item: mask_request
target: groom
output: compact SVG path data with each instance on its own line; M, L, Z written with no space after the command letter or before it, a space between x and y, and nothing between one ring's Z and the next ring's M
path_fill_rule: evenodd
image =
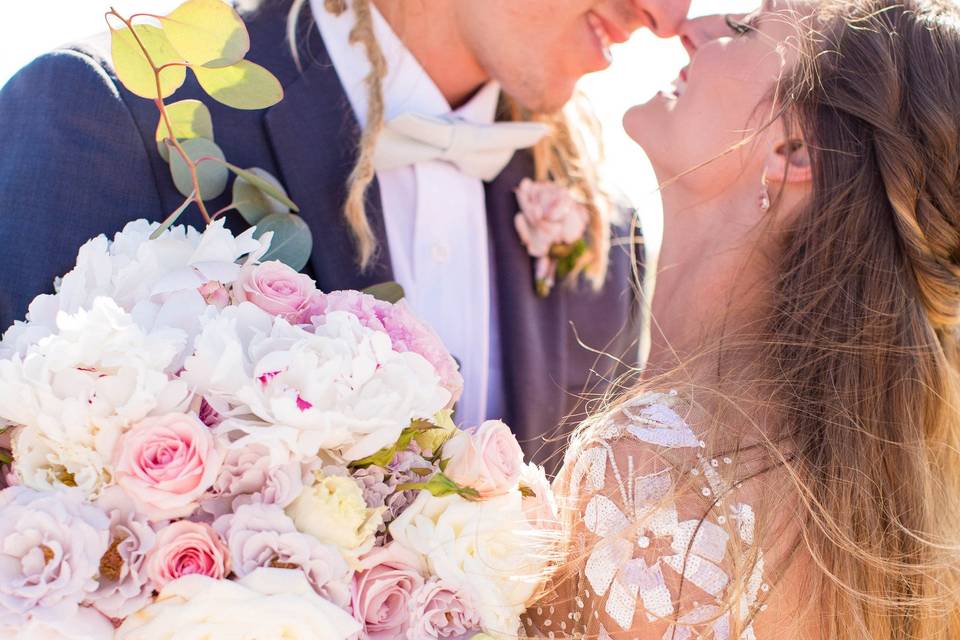
M608 66L609 47L643 26L665 37L674 34L690 3L682 0L258 0L242 13L253 43L248 58L270 69L285 87L285 100L265 111L232 111L209 100L217 142L234 165L260 167L279 177L314 233L314 252L306 270L324 290L362 288L391 279L401 283L415 312L434 327L461 364L466 384L457 419L470 426L486 418L502 418L514 428L529 454L545 455L544 442L576 405L586 386L614 375L613 358L596 356L596 349L635 365L640 324L639 302L633 288L627 226L612 227L589 163L572 140L575 123L557 115L545 119L553 126L532 153L532 141L501 135L503 163L478 170L468 157L398 157L383 150L397 116L452 116L469 126L555 113L570 99L579 76ZM23 317L31 297L50 290L54 277L69 270L81 242L100 233L111 235L133 218L161 219L182 201L154 144L155 105L130 94L113 75L106 38L45 55L22 70L0 93L0 241L4 254L0 299L0 326ZM542 298L533 287L534 261L515 227L518 185L527 177L554 181L587 205L589 247L581 275ZM201 89L190 79L174 98L204 98ZM196 210L181 218L182 223L203 226ZM209 205L213 211L228 203L227 195ZM243 228L239 217L230 217L230 227Z

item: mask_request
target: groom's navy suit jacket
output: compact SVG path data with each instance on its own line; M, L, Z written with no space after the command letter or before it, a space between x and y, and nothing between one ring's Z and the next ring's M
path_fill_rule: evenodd
M52 290L54 278L72 268L79 245L100 233L110 237L133 218L161 220L182 202L153 140L159 114L152 102L128 93L110 68L108 39L102 38L44 55L23 69L0 91L0 321L2 328L23 317L33 296ZM200 98L212 109L216 140L231 162L242 167L260 167L279 177L315 235L313 255L306 270L323 290L358 289L393 278L377 185L368 192L368 214L382 249L372 269L358 271L352 240L341 214L349 172L353 166L360 129L311 16L302 16L299 43L303 71L297 69L284 33L289 1L279 1L244 16L253 43L248 58L273 71L285 88L285 99L270 109L255 111L230 110L207 98L191 76L173 99ZM513 218L519 208L513 190L533 170L529 153L519 152L496 180L486 184L487 208L499 303L507 408L504 419L513 426L529 454L540 449L540 460L555 445L541 449L543 436L553 435L585 391L602 392L602 381L612 374L612 358L596 356L598 349L634 365L640 331L640 308L631 271L632 254L624 231L618 232L606 286L601 292L558 286L546 300L535 296L531 260L514 230ZM198 212L191 208L180 222L203 227ZM230 224L237 231L245 226L238 215L229 214ZM228 203L229 190L210 206L213 211Z

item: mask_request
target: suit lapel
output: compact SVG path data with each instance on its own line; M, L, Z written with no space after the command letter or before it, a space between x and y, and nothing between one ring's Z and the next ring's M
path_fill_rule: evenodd
M487 188L487 212L494 259L499 313L499 324L507 408L506 419L524 444L528 454L538 451L542 442L539 438L552 432L560 423L564 415L566 402L564 381L566 368L565 332L566 328L566 292L559 286L545 299L537 296L533 287L533 262L515 231L513 219L519 209L514 191L522 179L533 174L532 159L528 153L516 153L508 167Z
M355 163L360 129L347 97L319 35L309 36L310 50L303 61L309 65L297 79L286 86L284 99L265 115L266 126L282 176L291 197L301 208L301 214L311 228L314 244L310 265L321 290L361 289L393 278L378 184L375 180L367 191L367 215L379 245L379 250L371 267L362 273L357 263L354 243L342 213L349 176Z

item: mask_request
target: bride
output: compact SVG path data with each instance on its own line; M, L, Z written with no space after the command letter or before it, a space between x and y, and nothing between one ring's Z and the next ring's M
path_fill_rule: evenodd
M866 0L812 3L771 0L751 15L688 22L683 40L693 56L673 95L661 95L625 115L626 130L645 148L663 185L665 234L653 314L659 329L645 380L583 426L574 438L555 486L566 512L561 559L540 602L524 620L531 636L669 640L755 638L922 640L960 638L960 456L960 393L958 389L958 324L960 320L960 9L949 0Z

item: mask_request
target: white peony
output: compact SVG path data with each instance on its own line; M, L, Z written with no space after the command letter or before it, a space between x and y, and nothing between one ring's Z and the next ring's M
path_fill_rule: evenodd
M9 640L114 640L114 628L110 620L92 608L80 607L74 612L65 616L59 612L55 615L51 615L47 612L39 611L25 623L6 627L0 626L0 637Z
M302 572L262 567L237 581L215 580L201 575L190 575L171 582L162 589L155 603L126 619L116 633L115 640L172 640L176 639L245 640L263 640L269 638L282 638L286 640L343 640L360 631L359 625L349 614L315 593Z
M442 387L434 367L419 354L393 352L389 335L363 326L355 315L344 312L328 313L325 324L313 330L291 325L282 318L272 318L251 304L246 303L207 315L193 355L186 362L183 377L204 397L218 397L269 424L291 427L299 431L298 454L311 457L320 449L335 450L348 460L360 459L394 443L413 419L427 419L446 406L451 394Z
M56 332L57 315L62 312L74 314L83 309L90 309L97 297L110 297L147 329L156 326L177 326L191 334L189 322L196 322L198 312L206 303L197 290L208 281L230 283L239 276L241 257L254 260L262 256L269 246L270 237L253 238L254 229L250 229L235 237L225 228L223 219L214 222L201 233L192 227L177 226L167 230L155 240L148 240L160 224L142 219L128 223L111 241L101 235L86 242L79 251L75 267L58 281L55 294L39 296L30 304L26 322L18 322L8 330L0 344L0 356L23 355L31 345Z
M432 574L454 586L473 602L479 612L484 631L516 638L522 614L535 596L547 565L549 547L545 544L540 532L532 527L524 513L522 493L514 491L482 501L468 501L456 495L436 497L423 490L417 498L388 528L396 543L424 556Z
M107 466L117 440L125 428L156 410L169 411L188 402L188 391L184 382L171 379L166 370L185 342L184 333L171 329L145 333L136 325L131 317L108 298L98 298L89 310L84 309L73 315L62 313L57 318L57 332L28 348L25 355L0 362L0 419L22 426L14 442L17 473L24 484L42 490L60 486L82 486L89 495L109 481Z

